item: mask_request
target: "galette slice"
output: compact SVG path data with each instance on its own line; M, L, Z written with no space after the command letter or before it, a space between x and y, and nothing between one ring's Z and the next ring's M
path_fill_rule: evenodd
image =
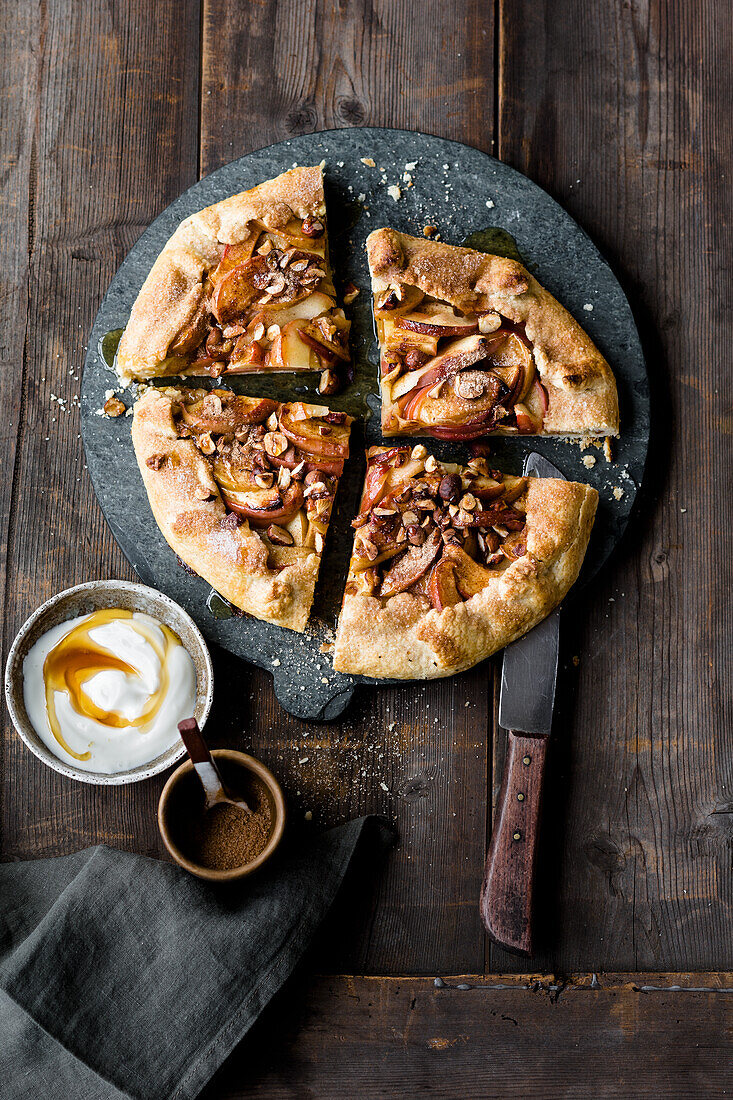
M340 386L339 371L349 363L348 337L349 323L337 304L328 255L322 173L320 167L298 168L192 215L180 224L159 255L138 296L118 348L116 366L121 383L169 375L222 375L274 371L321 371L320 393L334 393Z
M422 445L370 448L360 513L353 522L356 534L335 644L334 667L341 672L402 679L426 679L450 675L474 665L530 630L559 604L577 577L587 548L599 494L587 485L562 480L513 477L489 469L485 458L474 459L465 466L438 462Z
M307 622L337 486L348 454L351 417L322 406L249 398L221 389L147 388L134 407L132 442L154 516L168 544L182 561L236 607L265 621L303 632Z
M607 362L574 318L516 261L468 249L416 238L386 228L375 231L366 239L381 355L382 432L386 435L429 435L439 439L468 440L491 434L511 434L598 437L618 435L619 413L615 380Z

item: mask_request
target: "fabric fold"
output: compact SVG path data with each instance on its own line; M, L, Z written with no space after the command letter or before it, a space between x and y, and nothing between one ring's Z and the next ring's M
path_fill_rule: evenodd
M334 829L291 849L251 879L221 888L199 881L173 865L101 846L58 859L0 865L0 1004L2 1095L9 1100L73 1095L75 1100L183 1100L197 1095L293 970L333 901L369 819L365 817Z

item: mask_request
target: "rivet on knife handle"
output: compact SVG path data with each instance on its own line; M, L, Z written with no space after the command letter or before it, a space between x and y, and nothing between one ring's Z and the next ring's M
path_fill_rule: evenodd
M491 939L506 950L526 955L532 955L532 906L540 810L548 741L547 735L536 736L510 731L503 777L496 809L495 822L486 861L480 901L482 920Z

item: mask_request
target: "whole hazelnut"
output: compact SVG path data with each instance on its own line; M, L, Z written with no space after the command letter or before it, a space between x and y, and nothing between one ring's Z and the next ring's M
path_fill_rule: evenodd
M443 501L455 502L459 497L462 491L462 482L460 476L456 474L449 474L442 478L438 488L439 495Z

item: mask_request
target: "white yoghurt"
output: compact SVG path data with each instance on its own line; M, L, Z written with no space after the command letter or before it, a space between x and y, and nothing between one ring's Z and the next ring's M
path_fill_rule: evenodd
M25 709L32 724L42 741L60 760L79 769L108 774L122 773L150 762L179 741L178 722L194 713L196 694L196 671L191 657L172 630L148 615L116 609L106 609L65 622L51 629L36 642L23 662Z

